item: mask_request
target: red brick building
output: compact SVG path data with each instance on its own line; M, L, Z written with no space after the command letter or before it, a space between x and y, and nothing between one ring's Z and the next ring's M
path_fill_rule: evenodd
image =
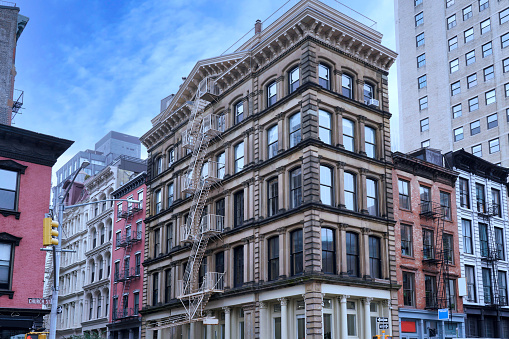
M113 279L111 279L111 299L108 305L111 305L110 316L108 328L110 333L110 338L119 339L139 339L141 332L141 317L139 311L143 296L143 270L141 265L144 259L145 233L145 224L144 226L146 199L146 172L142 172L111 194L116 199L127 199L140 200L141 203L116 202L115 215L113 226L114 241L112 255Z
M68 149L73 142L6 125L0 124L0 339L10 338L15 335L27 333L32 329L40 329L43 325L43 315L49 313L49 310L43 310L42 305L29 303L29 298L43 298L43 293L45 262L46 252L41 251L43 235L43 218L49 211L52 167L60 155Z
M402 287L398 292L398 306L399 310L401 338L424 338L431 337L442 338L462 336L464 332L464 318L462 300L458 294L458 280L461 274L457 223L456 216L456 204L455 183L459 173L443 167L443 158L440 152L426 148L409 154L395 153L393 157L394 165L393 173L395 230L397 278ZM445 321L438 319L438 309L449 309L449 318Z

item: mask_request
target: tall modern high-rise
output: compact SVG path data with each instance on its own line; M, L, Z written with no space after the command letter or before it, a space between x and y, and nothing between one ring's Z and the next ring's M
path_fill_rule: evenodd
M422 147L430 146L447 152L462 149L496 164L509 165L509 47L509 1L485 0L417 0L411 1L395 0L395 8L398 57L400 124L402 130L400 143L402 151L409 151Z

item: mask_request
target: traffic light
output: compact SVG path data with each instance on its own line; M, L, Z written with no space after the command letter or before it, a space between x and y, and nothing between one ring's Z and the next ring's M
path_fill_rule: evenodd
M58 239L53 237L58 237L58 231L57 229L59 225L58 222L53 220L52 218L48 217L49 218L44 218L43 223L43 246L58 245Z
M49 334L49 332L30 332L26 334L25 335L25 339L46 339Z

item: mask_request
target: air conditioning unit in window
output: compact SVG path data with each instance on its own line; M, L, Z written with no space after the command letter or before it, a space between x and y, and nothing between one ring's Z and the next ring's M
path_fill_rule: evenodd
M373 107L379 107L379 101L375 99L369 99L368 102L368 106Z

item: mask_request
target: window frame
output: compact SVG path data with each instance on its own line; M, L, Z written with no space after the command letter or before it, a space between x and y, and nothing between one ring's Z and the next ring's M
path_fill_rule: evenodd
M351 277L360 277L361 274L360 269L360 256L359 239L359 235L357 232L347 231L346 234L346 244L347 266L347 275Z
M300 86L300 70L299 66L295 66L288 71L288 93L290 94L296 91ZM297 75L296 81L293 77L296 71Z
M244 119L244 103L243 99L242 99L238 101L233 105L234 109L234 117L235 125L241 123Z
M289 177L290 183L289 187L290 191L290 209L299 207L302 203L302 174L301 167L297 167L289 171ZM298 178L293 179L298 176Z
M244 141L241 141L234 146L234 173L238 173L242 171L244 169L245 163L245 158Z
M4 295L8 295L11 300L15 292L12 288L13 283L13 279L15 258L15 249L19 244L22 238L12 235L8 233L4 233L2 239L0 241L0 245L9 246L9 252L7 260L5 259L1 260L4 262L3 267L7 267L6 281L0 287L0 296Z
M367 177L366 180L366 200L367 198L366 206L367 212L368 210L368 215L374 216L378 216L379 214L379 193L378 180L371 178ZM372 205L370 207L370 203L371 201ZM375 192L370 192L370 191L374 191ZM369 186L372 185L372 187Z
M493 54L493 50L492 43L491 41L487 43L482 45L482 57L484 58L488 56Z
M493 89L492 90L485 92L485 104L486 106L491 104L496 103L496 91L497 90Z
M354 77L348 74L344 73L342 73L341 78L341 94L346 97L352 99L353 99L354 93Z
M241 226L244 222L244 215L245 211L244 200L244 190L242 189L234 193L233 198L234 201L233 206L234 211L233 216L233 227L236 228Z
M376 140L377 142L376 133L376 129L370 126L366 125L365 126L365 132L364 134L365 138L364 143L365 141L365 152L367 157L369 158L376 159L377 157L377 145Z
M295 146L301 142L302 138L302 125L301 116L300 112L297 112L293 114L288 118L289 130L289 146L290 148ZM298 124L291 124L298 120Z
M467 43L474 40L474 31L473 27L470 28L464 31L464 43Z
M417 27L421 25L423 25L424 22L423 11L419 12L421 13L416 14L414 18L415 20L415 27Z
M462 103L455 105L450 109L452 109L453 119L457 118L462 116ZM458 107L459 107L459 110L456 110L454 109Z
M381 241L380 237L374 236L369 236L369 250L370 272L370 277L377 279L383 279L382 264L382 258Z
M451 29L457 25L456 14L454 14L446 18L447 25L447 28L448 30Z
M482 35L491 31L491 22L490 18L487 18L487 19L480 22L480 29L481 35Z
M450 52L458 47L458 39L456 35L448 40L448 48L449 52Z
M304 272L303 262L303 229L302 228L294 230L290 233L290 275L293 276L301 274Z
M319 63L318 68L318 75L319 85L324 88L328 90L332 89L331 88L331 67L322 63ZM326 71L326 78L322 78L322 70Z
M484 81L486 82L492 79L494 79L494 66L492 65L483 69Z
M417 68L420 68L425 66L426 64L426 54L424 53L418 56L417 57Z
M411 192L410 181L403 179L399 178L398 181L398 187L399 207L400 209L409 210L411 210ZM402 191L406 191L407 192L402 192ZM407 185L405 186L402 185Z
M324 110L320 109L319 108L318 116L319 128L318 135L320 140L325 143L329 145L332 145L332 125L333 123L332 114ZM322 137L323 134L323 139Z
M419 99L419 110L421 111L428 108L428 96L425 96Z
M472 17L473 15L472 9L472 5L470 5L462 9L463 21L465 21Z
M403 280L402 284L403 294L403 304L406 306L414 307L415 305L415 274L410 272L404 271L403 272Z
M467 88L469 89L473 87L477 86L477 75L476 73L470 74L472 75L467 76Z
M345 208L352 211L357 211L358 206L357 197L357 176L354 172L345 171L344 174L344 196ZM347 184L347 175L352 177L351 178L351 185L350 186L350 182ZM347 197L351 197L352 202L351 206L348 201Z
M416 36L416 47L419 47L425 44L425 41L424 32L421 33Z
M487 121L487 129L491 129L497 127L498 127L498 114L496 113L489 115L486 117ZM490 120L491 117L491 122ZM494 116L494 120L493 118Z
M422 89L427 87L427 74L421 75L423 76L418 77L418 89Z
M420 131L421 133L429 130L429 117L423 118L425 119L420 120Z
M451 91L451 96L453 96L457 95L461 93L461 84L459 80L450 85Z
M275 235L267 239L267 275L268 281L273 281L279 279L279 236Z
M267 181L267 213L268 217L270 217L278 213L279 208L278 203L279 195L278 178L276 177Z
M321 234L322 268L322 272L326 274L337 274L336 265L336 248L335 229L322 227L321 230Z
M413 245L413 226L408 224L403 224L402 222L401 227L401 255L407 257L412 257L414 256Z
M479 100L478 96L471 98L468 100L469 108L469 112L472 112L478 109L479 109Z
M470 135L472 136L480 133L481 132L480 121L481 120L476 120L470 123Z
M334 195L334 177L333 172L334 174L333 168L327 165L320 164L319 169L320 177L319 175L320 191L320 199L321 203L330 206L334 206L335 202ZM324 180L324 176L328 176L328 180ZM327 195L324 194L329 194Z
M475 55L475 49L470 51L465 54L465 61L467 66L472 64L475 63L476 60Z
M275 81L273 81L268 84L267 84L266 88L267 96L266 95L267 103L267 108L273 106L277 101L277 82ZM274 93L272 95L271 90L274 89Z

